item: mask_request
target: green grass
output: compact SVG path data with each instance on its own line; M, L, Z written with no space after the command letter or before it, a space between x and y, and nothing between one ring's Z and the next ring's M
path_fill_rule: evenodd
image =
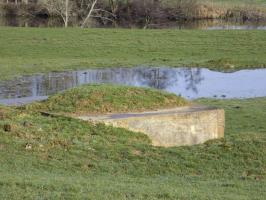
M148 138L140 133L133 133L127 130L91 124L74 119L62 117L44 117L37 113L29 112L22 108L18 109L4 107L0 107L0 199L7 199L140 199L264 199L266 194L266 136L266 97L246 100L217 100L203 99L196 101L199 103L224 108L226 112L226 122L225 139L207 142L205 144L188 147L161 148L151 146Z
M224 3L228 3L229 5L232 4L237 5L246 4L253 5L251 4L256 5L264 5L266 4L266 0L200 0L203 2L211 2L223 4Z
M135 110L144 110L156 106L174 105L184 101L179 98L149 90L103 86L92 87L85 86L78 89L72 89L63 94L58 94L42 104L35 104L31 109L0 107L0 199L133 199L264 199L266 195L266 137L266 98L260 98L244 100L220 100L200 99L198 103L224 108L226 112L226 122L225 139L206 142L205 144L188 147L161 148L152 146L148 137L141 133L135 133L122 129L93 124L65 117L45 117L32 110L39 109L58 112L81 112L82 103L85 99L86 111L93 112L106 112ZM108 66L158 65L181 66L205 66L218 70L233 70L266 66L266 34L262 31L192 31L154 30L60 29L0 28L0 79L7 79L17 75L58 70L67 70L81 68ZM122 98L131 95L129 99ZM134 106L129 107L133 101Z
M158 109L161 108L169 108L187 105L188 103L186 100L179 96L172 94L153 89L121 86L115 85L96 85L87 85L71 89L59 94L49 97L49 99L39 103L39 102L27 106L28 109L36 111L37 110L48 111L54 113L86 114L110 113L133 112Z
M112 67L123 66L127 67L139 65L168 66L198 66L207 67L217 70L236 70L246 68L257 68L266 66L266 36L265 31L210 31L190 30L186 31L172 30L138 30L134 29L130 30L116 29L88 29L70 28L66 29L60 28L56 29L42 28L44 29L32 28L7 28L1 27L0 30L0 79L8 79L17 75L52 71L78 69L93 67Z

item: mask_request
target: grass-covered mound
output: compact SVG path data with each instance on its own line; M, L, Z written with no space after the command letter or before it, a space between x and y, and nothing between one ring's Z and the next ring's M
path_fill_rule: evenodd
M81 114L90 113L94 114L99 113L110 113L133 112L139 111L152 110L160 108L165 108L181 106L187 105L189 103L181 97L168 93L153 89L132 87L121 86L113 85L86 85L71 89L59 94L50 97L49 99L39 103L35 103L27 107L32 110L38 110L54 112L59 113L64 113Z
M169 148L153 147L146 135L139 133L133 133L124 129L110 127L100 124L96 125L66 117L45 117L38 113L29 112L21 108L17 109L0 107L3 117L0 122L0 199L87 199L112 200L129 199L133 200L182 199L233 199L265 199L266 175L266 125L265 121L266 115L266 98L245 100L200 100L202 104L224 108L226 112L226 120L225 139L208 142L204 144L188 147L175 147ZM8 124L10 129L4 129Z

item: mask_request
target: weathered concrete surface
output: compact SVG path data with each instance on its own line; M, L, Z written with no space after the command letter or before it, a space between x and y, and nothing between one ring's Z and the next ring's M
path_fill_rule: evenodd
M225 123L224 110L214 108L199 106L191 106L193 107L172 108L174 109L161 110L149 112L137 113L115 114L103 115L97 116L93 115L87 116L81 116L77 118L88 121L99 122L116 127L121 127L137 132L142 132L148 135L152 141L153 145L158 146L170 147L171 146L178 146L191 145L203 143L208 140L220 138L224 137L224 129Z

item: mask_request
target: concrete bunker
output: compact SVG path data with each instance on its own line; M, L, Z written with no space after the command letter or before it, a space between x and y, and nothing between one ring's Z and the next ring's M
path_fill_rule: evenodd
M179 107L171 109L167 109L154 111L137 113L112 114L100 115L90 115L77 117L80 119L97 123L102 123L116 127L126 128L127 129L136 132L141 132L149 136L154 146L161 146L165 147L180 146L200 144L209 140L223 138L224 136L225 119L224 110L205 106L191 106L187 107Z

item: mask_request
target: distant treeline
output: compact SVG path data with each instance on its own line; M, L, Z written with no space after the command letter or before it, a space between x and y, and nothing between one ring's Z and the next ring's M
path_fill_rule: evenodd
M223 6L220 4L214 4L210 1L190 0L98 0L96 3L95 12L97 10L95 17L100 21L110 20L114 22L126 22L128 21L138 23L147 23L145 24L153 23L159 20L162 21L190 20L201 19L219 19L217 18L225 19L234 18L237 20L266 20L266 9L256 6L249 5L229 6ZM88 7L92 5L93 0L0 0L0 14L6 16L14 15L15 16L36 16L41 17L60 16L60 13L53 9L49 9L48 3L54 1L59 4L57 6L65 7L65 1L69 1L66 7L71 6L69 13L70 16L81 20L86 16L85 14Z

